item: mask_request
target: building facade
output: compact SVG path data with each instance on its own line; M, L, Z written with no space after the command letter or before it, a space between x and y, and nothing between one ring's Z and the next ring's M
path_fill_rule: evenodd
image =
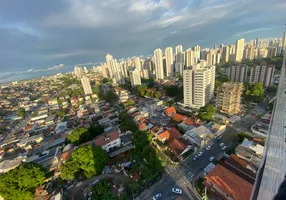
M159 48L154 51L154 56L155 72L155 77L157 80L162 79L164 79L164 74L163 63L163 59L162 50Z
M199 108L204 106L210 101L214 94L215 76L215 66L205 67L200 67L196 66L198 67L193 67L193 69L188 69L184 70L183 76L184 96L184 103L185 105L190 107Z
M173 77L174 75L174 66L173 51L172 47L167 47L165 50L166 66L166 76L169 77Z
M140 72L137 70L132 70L134 71L130 71L130 79L132 86L141 85L141 81Z
M82 87L83 87L85 94L85 95L90 94L92 94L92 90L89 79L88 78L84 76L85 77L81 78Z
M240 102L243 86L241 83L234 83L228 82L230 83L224 83L218 88L217 92L216 107L218 111L232 115L239 114L240 112Z
M248 66L244 65L235 65L237 66L232 66L227 69L226 68L226 72L228 76L231 80L233 82L246 82L247 80L247 78Z
M235 61L240 62L241 62L243 58L244 47L245 41L243 37L242 39L240 39L236 41L235 50Z
M250 81L250 82L257 83L259 82L263 84L264 87L269 87L273 85L273 78L274 74L275 66L271 65L267 66L254 66L251 68Z

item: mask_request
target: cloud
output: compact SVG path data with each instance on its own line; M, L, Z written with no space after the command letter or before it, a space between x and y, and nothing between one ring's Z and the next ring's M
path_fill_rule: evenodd
M281 37L285 23L283 17L286 3L282 0L260 0L258 4L256 0L190 0L186 1L172 0L54 0L46 1L22 0L0 1L0 66L1 72L19 71L31 74L54 71L46 69L55 67L60 63L64 63L65 67L61 67L57 71L66 70L68 66L73 66L77 63L88 63L105 62L105 53L111 53L115 58L119 58L140 55L151 55L154 49L181 44L186 48L198 44L204 47L211 47L215 43L232 43L240 37L244 36L248 39L259 37Z
M56 65L52 67L50 67L46 70L57 70L64 67L64 64L58 64L60 65Z

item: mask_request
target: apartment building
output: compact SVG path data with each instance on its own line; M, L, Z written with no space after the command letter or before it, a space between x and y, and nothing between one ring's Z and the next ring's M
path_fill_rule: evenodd
M259 82L263 84L264 87L269 87L273 85L273 79L275 68L275 66L271 65L267 66L255 66L251 68L250 81L251 82L255 83Z
M132 86L141 85L141 83L140 70L139 72L136 68L136 70L130 71L130 79Z
M226 69L226 72L229 78L230 78L232 82L246 82L247 80L247 78L248 66L244 65L239 65L241 66L232 66Z
M243 86L241 83L234 83L230 82L228 83L224 83L218 88L217 92L216 107L220 112L225 113L232 115L234 115L240 113L240 102Z
M192 67L192 69L188 69L184 70L183 76L184 98L184 103L185 105L190 107L199 108L204 106L210 101L214 94L215 76L215 66L203 67L197 65Z

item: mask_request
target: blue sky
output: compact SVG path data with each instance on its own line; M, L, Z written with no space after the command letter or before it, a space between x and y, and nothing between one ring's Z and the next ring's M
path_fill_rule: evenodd
M0 79L5 80L13 72L20 73L38 73L42 71L51 71L47 68L55 67L55 70L70 68L73 64L104 61L105 55L109 52L117 58L152 54L154 49L181 44L186 48L198 44L204 47L211 47L215 44L229 44L242 37L247 40L258 37L262 38L271 37L281 37L284 30L286 4L286 0L51 0L47 1L23 0L0 1Z

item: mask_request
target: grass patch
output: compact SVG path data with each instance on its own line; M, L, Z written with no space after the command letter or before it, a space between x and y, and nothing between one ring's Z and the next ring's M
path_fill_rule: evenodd
M204 195L205 186L203 184L204 179L202 178L198 178L200 179L197 179L195 186L196 184L196 188L199 194L202 196Z

